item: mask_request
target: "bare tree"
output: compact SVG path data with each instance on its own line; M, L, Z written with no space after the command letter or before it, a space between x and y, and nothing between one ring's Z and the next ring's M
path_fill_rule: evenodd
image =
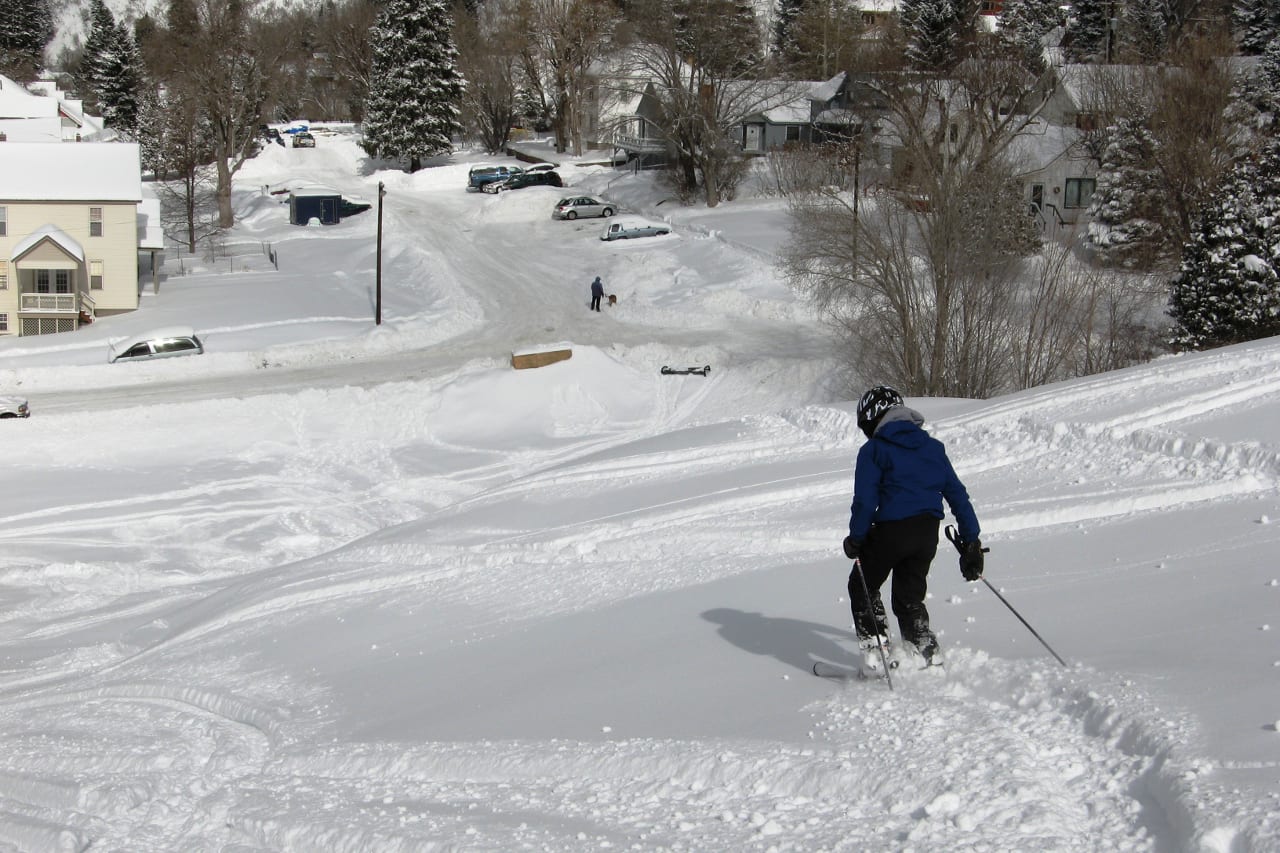
M523 28L510 26L511 17L518 15L517 0L495 0L471 15L461 8L455 10L455 39L459 54L459 68L467 82L462 105L463 121L489 153L502 151L518 121L518 84L522 59L530 48L528 35Z
M216 175L216 194L221 228L231 227L235 220L231 199L232 177L257 150L257 130L267 111L279 55L284 48L263 38L252 17L250 5L219 0L194 0L185 4L177 45L185 49L184 61L174 68L169 84L175 95L199 103L207 121Z
M551 121L556 150L581 155L583 148L582 104L590 84L589 69L603 55L619 18L615 7L606 0L520 0L519 26L527 30L532 39L521 60L528 84L542 102Z
M948 78L902 73L882 77L881 92L888 109L882 134L896 147L891 178L868 199L830 185L792 200L797 223L784 265L792 280L811 294L837 326L843 328L865 377L896 382L910 393L975 396L994 393L1008 385L1013 334L1019 323L1018 285L1024 258L1034 253L1039 241L1015 179L1010 147L1043 105L1034 95L1036 82L1014 62L992 59L967 59Z

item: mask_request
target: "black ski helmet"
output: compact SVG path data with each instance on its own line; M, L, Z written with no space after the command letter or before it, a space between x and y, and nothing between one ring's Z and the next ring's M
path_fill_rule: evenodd
M871 438L882 415L891 407L904 405L903 397L896 389L886 385L880 385L872 388L865 392L859 401L857 408L857 424L867 437Z

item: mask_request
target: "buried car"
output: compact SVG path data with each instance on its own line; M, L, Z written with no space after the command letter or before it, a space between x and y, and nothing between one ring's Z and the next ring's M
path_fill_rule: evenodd
M656 222L632 217L624 217L610 223L600 237L603 241L665 235L670 233L670 226L665 223Z
M15 418L24 418L29 417L30 413L29 405L27 400L21 397L6 395L0 395L0 419Z
M551 215L555 219L573 220L582 217L611 217L616 211L617 207L612 203L587 196L563 198L557 203Z
M179 326L153 330L130 338L124 338L110 343L108 357L109 363L139 361L180 356L202 354L204 350L202 342L190 327Z

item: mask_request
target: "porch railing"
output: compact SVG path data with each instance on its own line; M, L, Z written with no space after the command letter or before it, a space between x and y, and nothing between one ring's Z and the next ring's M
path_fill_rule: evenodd
M20 298L19 311L28 312L77 313L79 309L79 295L74 293L67 294L21 293Z
M631 152L640 153L661 153L666 151L666 144L664 140L618 134L614 138L614 144L618 147Z

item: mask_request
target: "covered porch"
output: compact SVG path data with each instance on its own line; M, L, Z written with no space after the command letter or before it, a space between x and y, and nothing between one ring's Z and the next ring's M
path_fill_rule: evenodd
M77 241L53 226L43 226L14 247L10 260L10 267L16 279L18 295L18 332L20 336L58 333L77 329L82 315L91 319L95 304L89 292L92 286L91 272L87 267L83 250Z

